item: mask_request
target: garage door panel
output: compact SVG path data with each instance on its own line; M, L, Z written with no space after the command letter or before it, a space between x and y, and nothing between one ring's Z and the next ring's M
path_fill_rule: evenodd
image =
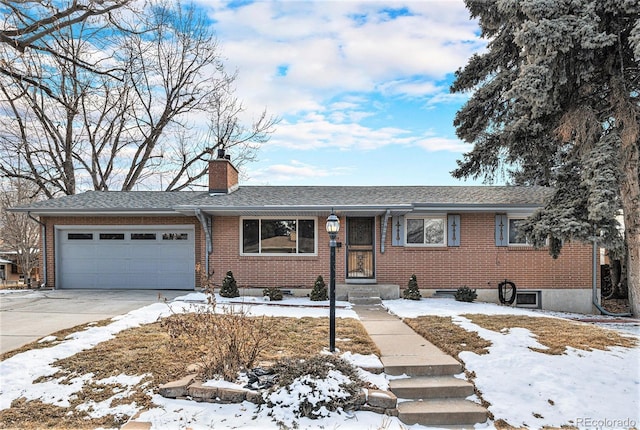
M77 245L72 247L70 246L64 249L68 249L64 256L65 259L94 259L96 256L96 247L92 244L88 246L87 245L77 246Z
M94 235L92 240L69 240L64 228L60 231L57 251L57 266L56 275L59 288L111 288L154 289L178 289L193 290L195 283L195 247L194 230L168 226L163 228L150 229L146 226L127 226L120 230L106 230L102 237L116 237L124 239L99 239L104 231L100 227L82 232ZM162 240L164 233L171 237L188 237L188 240ZM155 234L156 239L132 239L132 233L137 237L151 237Z

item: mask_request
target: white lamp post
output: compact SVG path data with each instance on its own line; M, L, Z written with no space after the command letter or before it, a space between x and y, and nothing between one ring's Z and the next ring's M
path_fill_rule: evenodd
M330 327L329 331L330 339L330 352L335 352L335 299L335 260L336 238L340 228L340 223L339 219L332 210L332 211L326 222L326 230L330 238L330 287L329 291L330 305Z

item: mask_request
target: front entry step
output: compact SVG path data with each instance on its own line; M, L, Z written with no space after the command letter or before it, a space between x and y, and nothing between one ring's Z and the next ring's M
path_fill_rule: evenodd
M411 377L409 378L390 380L390 389L398 398L415 399L456 398L465 398L475 393L473 384L465 380L449 376L440 376L426 377Z
M454 425L452 426L469 425L485 422L487 418L487 410L478 404L467 400L459 399L432 399L434 400L412 401L403 402L398 404L398 416L401 421L406 424L437 425L441 426Z
M349 302L355 305L378 305L382 304L382 301L380 297L349 297Z
M382 304L381 296L380 295L380 291L377 285L361 285L363 286L354 287L348 291L348 301L355 305L378 305Z

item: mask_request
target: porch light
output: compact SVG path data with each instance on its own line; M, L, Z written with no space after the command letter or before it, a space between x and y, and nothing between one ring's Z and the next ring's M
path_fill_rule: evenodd
M330 286L329 290L330 308L330 326L329 330L330 340L330 352L335 352L335 334L336 330L335 303L336 300L335 295L335 262L336 238L340 228L340 223L339 219L332 210L326 222L326 230L330 238Z
M326 230L329 235L331 240L335 240L340 228L340 222L338 218L333 211L332 212L327 219L326 224Z

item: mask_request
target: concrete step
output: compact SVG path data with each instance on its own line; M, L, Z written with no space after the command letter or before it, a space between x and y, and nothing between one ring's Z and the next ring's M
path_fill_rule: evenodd
M459 398L466 398L474 393L474 389L473 384L465 380L449 376L436 376L430 377L415 377L391 380L390 383L390 389L398 398L411 399Z
M382 300L378 297L370 297L366 296L358 297L353 297L349 296L349 302L355 305L378 305L382 304Z
M485 422L487 418L487 410L478 404L467 400L457 399L433 399L431 400L402 402L398 404L398 418L404 423L409 425L418 424L429 426L456 426L471 425Z
M462 368L461 364L450 356L443 355L441 356L425 356L421 357L411 356L382 356L381 360L384 366L385 372L390 375L401 375L405 374L410 377L419 376L435 376L454 375L462 372Z
M376 287L357 287L349 290L348 293L349 296L355 296L372 295L379 296L380 294L379 289Z

